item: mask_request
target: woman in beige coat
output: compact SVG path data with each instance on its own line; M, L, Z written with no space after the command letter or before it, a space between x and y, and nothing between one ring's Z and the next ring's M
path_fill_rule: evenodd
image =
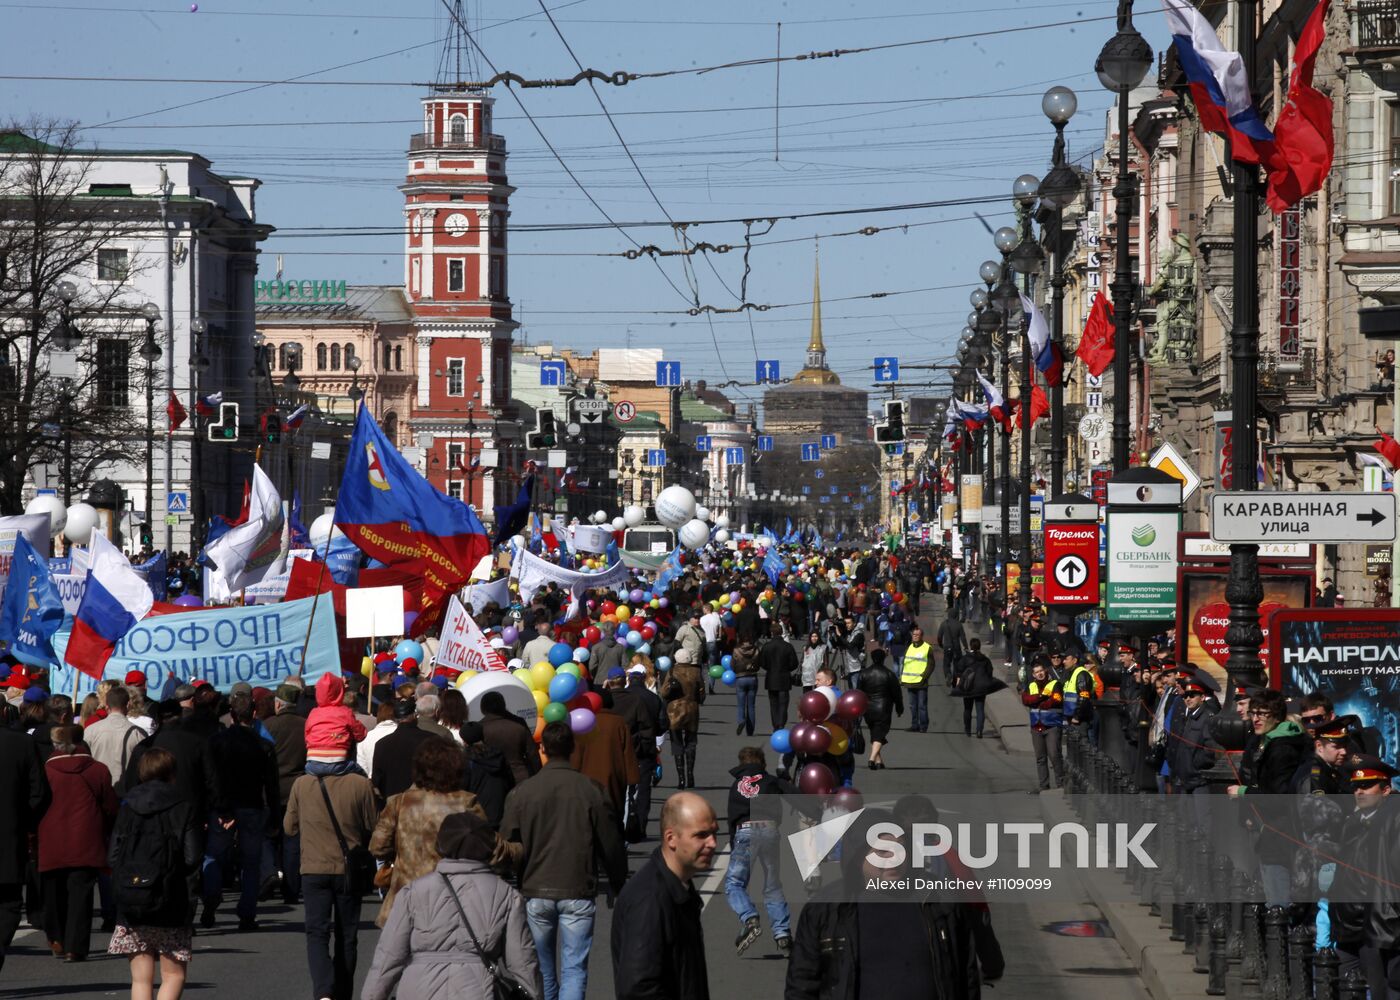
M661 696L665 702L678 778L678 789L693 788L700 706L707 695L704 673L694 662L695 658L691 650L682 648L676 651L676 662L666 674L661 687Z

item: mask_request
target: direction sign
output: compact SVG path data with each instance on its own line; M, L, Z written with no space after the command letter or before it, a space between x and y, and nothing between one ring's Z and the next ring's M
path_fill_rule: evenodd
M801 461L820 461L820 449L818 444L812 443L803 443L801 446Z
M656 366L656 386L661 387L679 387L681 383L681 366L679 361L657 361Z
M770 452L774 450L773 437L770 435L759 435L757 438L757 450L760 452Z
M814 472L816 478L820 479L824 478L825 470L819 468Z
M745 453L743 447L728 447L724 449L724 457L726 465L739 466L745 464Z
M592 399L585 397L578 397L571 401L574 412L579 422L586 425L592 425L601 424L610 407L608 401L600 399Z
M822 450L835 450L837 447L837 439L835 434L823 434L820 439L820 446Z
M666 451L663 449L647 449L645 464L650 467L664 467L666 464Z
M780 377L780 365L778 360L755 360L756 380L759 384L779 382Z
M1277 492L1218 492L1211 497L1211 536L1215 541L1250 543L1254 542L1363 543L1391 542L1396 538L1397 503L1394 493L1324 493L1308 494Z
M540 386L562 386L566 384L566 361L540 361Z
M1050 604L1093 606L1099 604L1099 531L1097 522L1059 523L1051 521L1045 525L1046 601Z
M166 508L168 514L183 514L189 512L189 496L188 492L182 491L172 491L167 493L167 503Z
M637 412L635 404L628 400L619 400L614 407L614 415L619 422L627 423L634 419Z
M712 450L712 437L708 435L700 435L695 440L695 447L697 451L704 452L708 452Z
M874 357L875 381L879 383L892 383L899 381L899 365L897 357Z

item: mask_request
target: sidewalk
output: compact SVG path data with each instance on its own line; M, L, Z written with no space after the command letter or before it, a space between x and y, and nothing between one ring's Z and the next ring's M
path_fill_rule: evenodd
M1011 754L1030 755L1029 717L1016 689L1016 668L1003 666L1010 660L1009 650L999 641L1001 637L990 630L985 623L964 621L963 626L969 638L975 637L981 639L983 651L992 661L995 675L1009 686L986 699L986 713L989 724L994 728L1004 750ZM933 622L931 630L926 630L931 643L936 637L938 628L947 615L942 595L924 595L923 614ZM941 669L936 676L942 677Z

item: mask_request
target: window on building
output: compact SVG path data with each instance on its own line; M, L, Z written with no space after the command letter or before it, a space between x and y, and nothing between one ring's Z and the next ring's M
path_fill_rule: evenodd
M124 249L99 249L97 253L97 280L102 281L121 282L126 280L128 276L128 251Z
M346 369L350 368L349 367L350 360L356 356L355 351L355 345L351 343L347 343L343 345L343 362Z
M397 345L393 348L394 366L394 371L403 371L403 349L402 345Z
M505 299L504 261L498 257L492 257L489 266L489 294L493 299Z
M491 214L491 232L494 239L499 243L504 240L505 234L505 212L498 211Z
M383 432L387 439L397 447L398 416L396 412L391 411L384 416L382 423Z
M463 443L449 443L447 449L447 454L448 466L450 470L460 470L463 466L463 460L465 452L465 447Z
M463 489L464 483L460 480L453 480L447 484L447 494L452 497L459 500L463 499Z
M101 407L124 407L129 405L130 375L130 344L126 339L104 338L97 341L95 359L95 403Z
M316 351L317 361L317 371L323 371L327 369L328 357L327 345L323 343L317 345Z
M330 348L330 369L337 371L341 369L341 348L339 344L332 344Z
M286 370L299 369L301 365L301 348L299 344L290 342L278 345L278 362L281 369Z
M448 359L447 376L447 395L452 396L464 396L465 362L462 358Z
M452 118L450 124L450 141L457 143L462 143L466 141L466 120L464 116L458 115Z
M392 348L388 343L383 346L383 362L382 366L385 371L389 370L391 366L391 354Z
M493 397L504 399L509 398L511 390L508 359L504 354L494 353L492 358L493 366L492 391Z
M640 500L643 504L652 502L653 497L653 483L652 479L648 477L641 478L641 495Z
M448 292L465 292L465 259L458 258L448 260Z

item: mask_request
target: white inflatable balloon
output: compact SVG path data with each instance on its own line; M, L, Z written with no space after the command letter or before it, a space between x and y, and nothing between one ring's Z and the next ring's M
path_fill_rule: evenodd
M705 545L709 540L709 529L706 523L698 519L692 519L681 526L679 530L679 539L686 548L697 549Z
M623 531L627 526L625 518L619 516L613 518L611 522L611 526L614 531Z
M480 701L483 695L491 691L500 691L507 709L522 719L533 734L537 721L538 709L532 692L524 683L510 673L501 671L486 671L473 677L460 688L467 702L470 718L480 719Z
M77 503L67 509L64 536L67 540L75 544L86 545L90 544L92 531L99 524L99 516L97 510L91 505L84 503Z
M658 520L665 526L673 530L679 530L682 526L695 517L696 509L696 502L692 493L684 487L673 485L665 489L657 496L654 504Z
M602 510L599 510L594 513L593 518L594 523L601 524L607 521L608 519L606 512Z
M714 541L719 544L727 543L730 539L730 532L724 528L719 528L714 535Z
M624 510L622 517L625 527L636 527L645 521L645 509L637 505L629 505Z
M731 526L731 522L730 518L727 514L721 513L715 517L714 522L715 526L721 529L726 529Z
M50 536L56 536L63 530L67 520L67 511L61 499L52 495L44 495L33 498L25 507L25 514L30 515L48 514L50 521Z
M695 514L696 519L703 521L710 521L710 513L707 507L700 505L696 505Z
M345 537L343 533L334 524L335 513L333 508L329 508L321 515L314 519L308 530L309 539L313 548L319 550L324 549L328 541Z

